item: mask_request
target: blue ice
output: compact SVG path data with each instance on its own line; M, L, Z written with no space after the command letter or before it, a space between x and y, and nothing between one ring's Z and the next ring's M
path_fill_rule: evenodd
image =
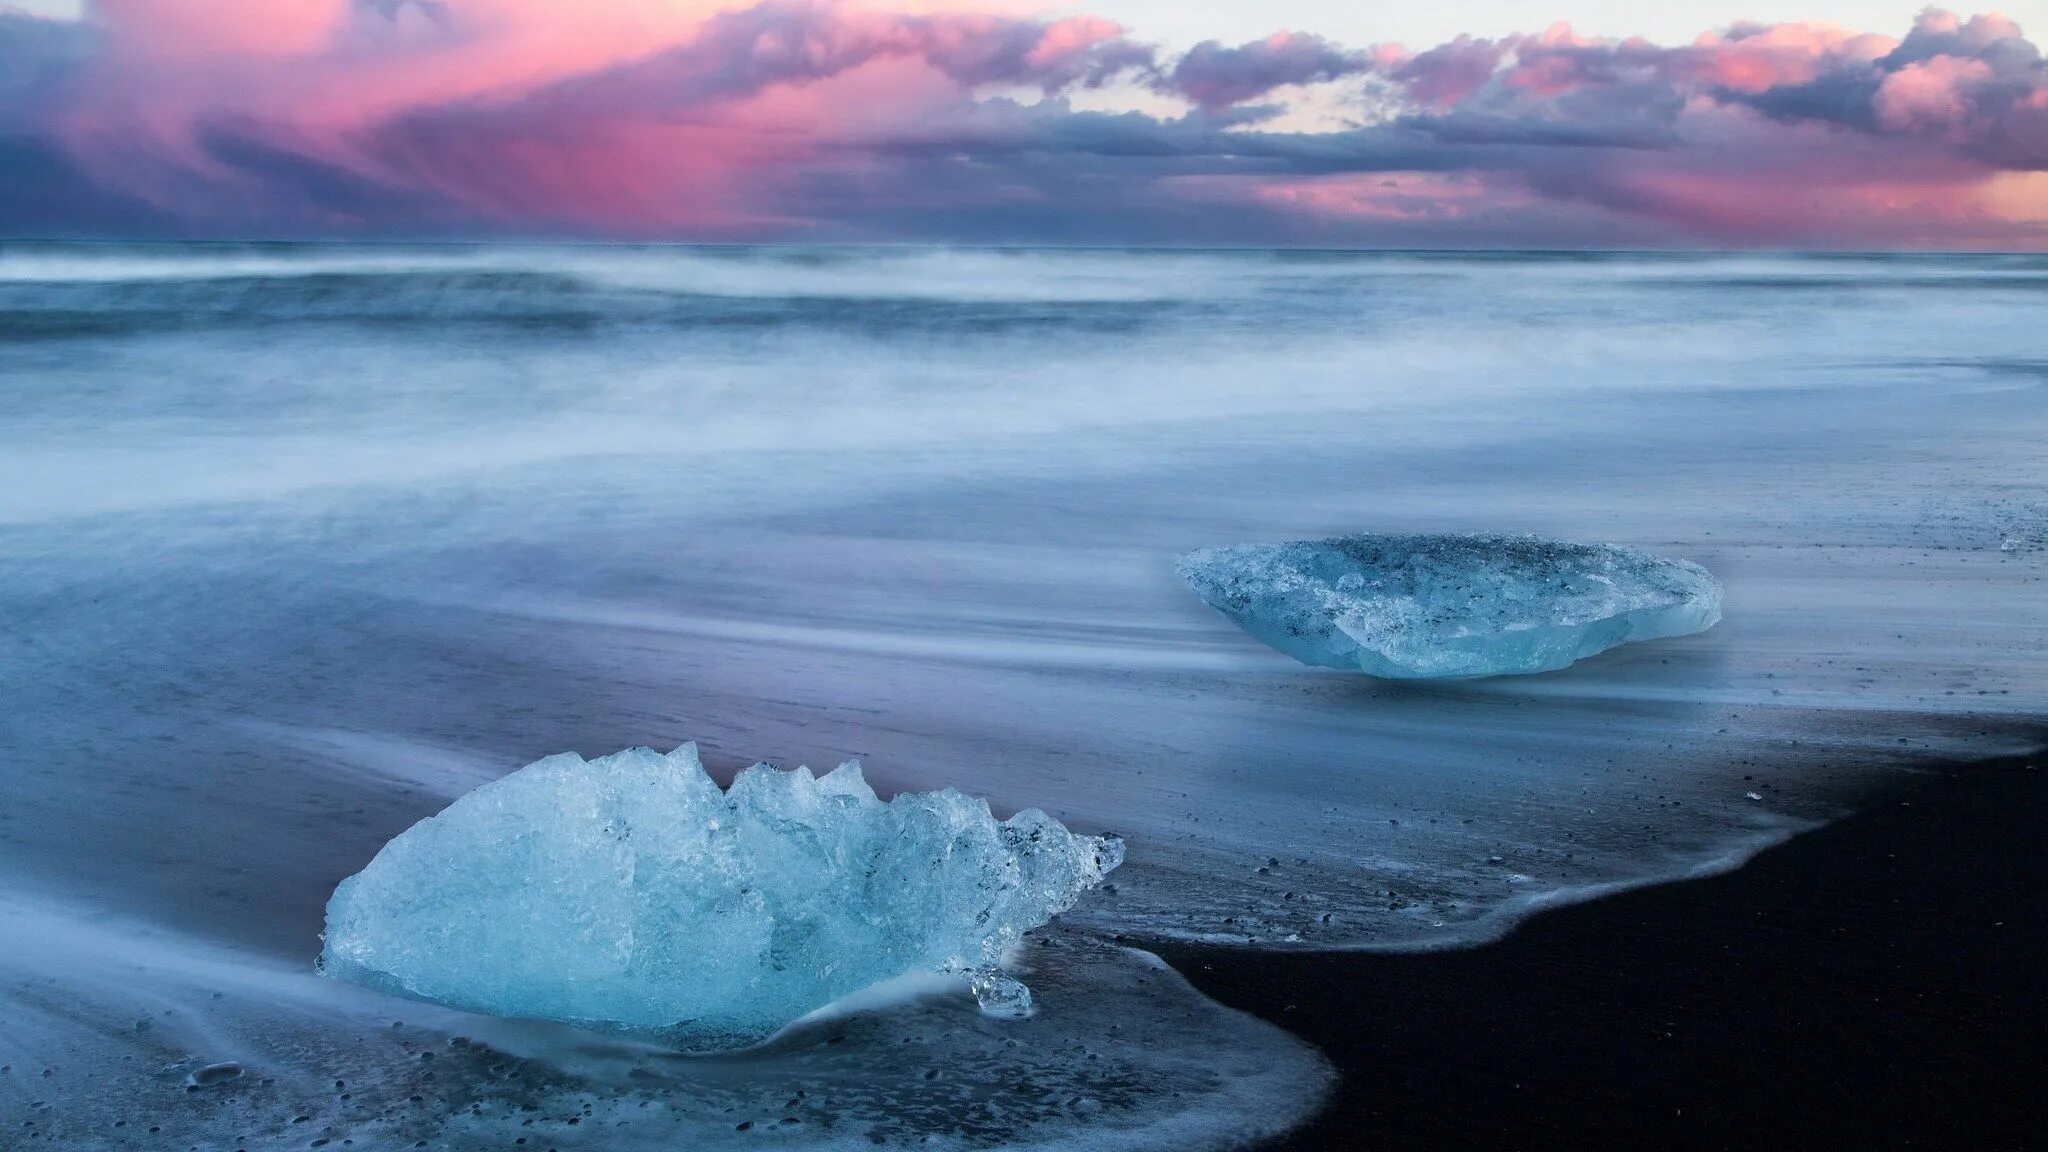
M704 771L692 744L664 756L640 747L588 762L572 753L547 758L473 791L391 840L362 872L340 883L328 904L322 971L329 976L450 1006L507 1017L555 1020L697 1050L741 1048L846 995L909 973L954 972L968 976L986 1011L1016 1016L1030 1012L1029 990L1000 970L1003 954L1027 932L1065 910L1122 860L1120 840L1074 834L1036 809L997 822L985 802L949 789L879 800L852 761L821 777L757 764L722 791Z
M1722 587L1705 569L1689 561L1661 559L1633 549L1505 535L1367 535L1273 544L1252 544L1195 551L1179 558L1176 571L1209 603L1254 637L1311 666L1351 669L1392 679L1464 678L1550 671L1625 642L1702 632L1720 620Z

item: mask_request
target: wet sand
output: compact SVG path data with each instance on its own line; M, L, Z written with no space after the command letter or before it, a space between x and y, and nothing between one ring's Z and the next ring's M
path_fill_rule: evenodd
M1180 946L1157 949L1208 995L1282 1025L1321 1048L1342 1070L1343 1081L1320 1118L1274 1146L1287 1149L1394 1147L1501 1149L1845 1147L2019 1149L2048 1139L2048 1082L2039 1063L2048 1033L2048 918L2039 913L2048 881L2048 754L1966 764L1924 766L1860 813L1770 850L1733 873L1637 891L1543 915L1501 942L1473 950L1419 954L1276 954Z

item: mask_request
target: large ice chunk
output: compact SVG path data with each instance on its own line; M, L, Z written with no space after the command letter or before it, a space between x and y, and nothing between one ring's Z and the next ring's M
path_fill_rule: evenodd
M321 970L330 976L451 1006L509 1017L551 1019L701 1050L742 1047L841 997L903 974L936 971L966 972L991 1012L1028 1012L1028 992L998 968L1005 949L1072 903L1122 860L1121 841L1074 834L1036 809L997 822L985 802L948 790L878 799L853 761L824 776L756 765L722 791L702 768L693 744L665 756L640 747L588 762L573 753L553 756L478 788L391 840L362 872L341 882L329 902Z
M1362 670L1374 676L1403 679L1475 677L1550 671L1624 642L1701 632L1719 621L1722 593L1719 583L1699 564L1657 558L1626 547L1570 543L1507 535L1355 535L1312 541L1245 545L1196 551L1180 557L1176 570L1203 598L1253 636L1309 665Z

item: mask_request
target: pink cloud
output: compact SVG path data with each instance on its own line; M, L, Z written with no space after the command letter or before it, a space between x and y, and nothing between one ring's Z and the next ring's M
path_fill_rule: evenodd
M2008 178L2048 170L2048 65L2011 19L1927 11L1900 37L1815 24L1735 25L1674 46L1585 36L1564 25L1492 40L1464 37L1413 52L1395 45L1346 46L1306 31L1170 54L1101 17L1038 18L1012 5L834 0L458 0L94 0L87 26L0 15L0 59L18 79L0 83L0 205L29 204L61 230L68 188L90 187L100 199L78 211L99 229L122 213L199 232L536 232L679 237L772 236L1400 240L1404 226L1436 240L1615 242L2042 243L2048 218L2038 185ZM1316 85L1358 122L1340 131L1281 131L1272 106ZM1079 111L1069 94L1119 82L1177 98L1191 113Z
M1461 35L1451 41L1402 60L1389 69L1383 62L1379 66L1404 85L1409 95L1421 104L1435 108L1451 107L1471 97L1492 80L1502 60L1513 47L1510 43L1489 41Z
M262 4L230 5L207 0L91 0L88 13L113 33L117 47L137 57L290 56L318 50L347 24L352 6L349 0L280 0Z
M1770 26L1740 25L1725 32L1702 34L1681 57L1694 76L1705 82L1742 92L1758 92L1782 85L1810 83L1824 73L1869 64L1897 49L1897 39L1821 24L1795 23Z
M1970 115L1973 105L1965 89L1988 82L1993 74L1989 65L1980 60L1939 56L1907 65L1884 78L1873 101L1879 120L1888 128L1898 132L1944 131L1961 126Z

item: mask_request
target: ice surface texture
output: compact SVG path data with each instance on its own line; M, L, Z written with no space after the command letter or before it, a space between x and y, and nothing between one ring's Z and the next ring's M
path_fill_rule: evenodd
M1309 665L1360 670L1378 677L1405 679L1457 678L1550 671L1624 642L1702 632L1720 619L1721 586L1704 568L1690 562L1665 560L1628 548L1503 535L1354 535L1314 541L1244 545L1191 552L1178 559L1177 571L1207 601L1251 635Z
M985 802L949 789L879 801L853 761L824 776L756 765L722 791L703 770L693 744L665 756L640 747L588 762L574 754L554 755L477 789L391 840L362 872L340 883L328 904L322 971L330 976L467 1010L562 1021L700 1050L742 1047L843 996L910 972L957 971L970 974L991 1011L1028 1012L1028 992L997 969L1004 950L1072 903L1122 860L1120 840L1076 835L1035 809L998 823Z

